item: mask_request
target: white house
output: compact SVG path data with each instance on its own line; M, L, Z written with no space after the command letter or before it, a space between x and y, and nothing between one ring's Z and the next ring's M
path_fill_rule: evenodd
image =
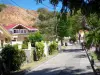
M27 38L29 34L34 32L38 30L39 29L29 26L28 26L21 24L10 24L12 25L4 26L12 36L12 41L22 41L26 39L27 39Z

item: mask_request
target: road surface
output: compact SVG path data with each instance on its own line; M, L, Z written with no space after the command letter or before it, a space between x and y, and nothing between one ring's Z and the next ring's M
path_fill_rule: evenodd
M35 68L25 74L26 75L94 75L93 72L92 68L91 67L88 59L86 55L85 51L83 51L81 50L79 45L73 45L75 46L70 46L64 49L63 52L60 53L56 56L46 62Z

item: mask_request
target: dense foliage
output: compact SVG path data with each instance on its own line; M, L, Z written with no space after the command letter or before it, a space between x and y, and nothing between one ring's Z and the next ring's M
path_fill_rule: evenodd
M28 49L28 45L23 43L22 45L22 49Z
M78 13L72 16L66 15L65 13L61 14L56 12L56 15L54 15L54 13L50 11L48 11L48 10L44 8L41 8L37 10L39 12L39 16L42 16L40 17L39 18L39 22L38 20L37 26L38 26L40 31L43 35L45 40L53 40L57 37L61 40L62 40L64 36L69 36L74 37L81 27L81 24L82 16L80 12L81 11L76 12ZM67 18L68 16L68 20Z
M22 45L22 49L28 49L28 40L24 40Z
M37 32L30 34L29 37L28 36L30 43L31 41L32 46L35 46L35 42L39 42L43 40L43 38L41 34L39 34L41 33L37 31Z
M18 44L16 44L14 45L13 46L17 51L18 47Z
M89 25L90 29L88 34L86 34L86 44L87 48L90 48L93 44L95 46L97 51L98 51L97 46L100 50L100 45L99 47L100 41L100 18L97 18L99 17L95 14L91 14L87 19L87 21Z
M54 53L56 51L57 51L58 44L56 42L52 42L49 47L49 53L50 55Z
M73 37L77 36L76 35L82 27L82 18L83 18L81 13L80 12L79 10L77 13L78 14L72 15L74 16L69 16L64 13L59 15L58 14L57 23L57 33L56 31L57 35L61 41L61 43L64 37L69 37L69 36L73 38ZM68 18L67 19L67 17L68 17Z
M9 71L14 71L20 69L21 64L26 60L25 52L21 50L19 50L16 48L10 45L8 45L4 47L1 52L1 56L5 65Z
M38 60L40 60L44 55L44 46L43 42L36 42L36 55Z
M40 14L39 15L38 17L40 21L43 21L48 20L53 17L54 17L54 12L52 12L45 8L40 8L36 11Z
M61 12L67 12L68 7L70 10L71 15L75 13L76 13L77 10L81 9L81 12L86 15L89 15L91 13L95 13L100 14L100 0L49 0L52 5L57 6L59 3L60 1L62 3ZM46 0L35 0L39 3L41 3Z
M63 39L64 36L66 36L67 30L67 26L68 24L67 19L67 15L65 14L61 14L63 15L58 15L57 22L58 23L57 26L57 34L61 40L62 39Z
M57 24L57 20L55 16L54 17L54 12L50 11L48 11L48 10L44 8L41 8L36 11L39 13L39 18L38 16L39 20L36 24L39 28L40 32L43 34L44 38L44 40L47 40L45 41L50 40L54 40L55 38L55 34L54 29L55 31L55 27ZM57 11L56 14L58 14ZM49 36L49 37L48 38L48 36Z

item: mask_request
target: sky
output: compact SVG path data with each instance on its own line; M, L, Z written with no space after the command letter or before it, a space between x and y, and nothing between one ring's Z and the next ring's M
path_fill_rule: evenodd
M41 3L37 4L35 0L0 0L0 3L2 3L16 6L27 9L32 10L37 10L39 8L46 8L51 11L55 10L54 9L53 7L49 2L49 0L45 0L42 5ZM61 7L61 3L60 2L56 9L58 11L60 11Z

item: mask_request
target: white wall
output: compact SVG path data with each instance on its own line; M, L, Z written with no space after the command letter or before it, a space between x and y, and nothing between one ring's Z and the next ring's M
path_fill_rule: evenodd
M48 45L45 41L44 44L44 53L47 57L49 53L48 49Z
M24 42L20 41L13 41L12 40L11 45L19 44L22 44Z

